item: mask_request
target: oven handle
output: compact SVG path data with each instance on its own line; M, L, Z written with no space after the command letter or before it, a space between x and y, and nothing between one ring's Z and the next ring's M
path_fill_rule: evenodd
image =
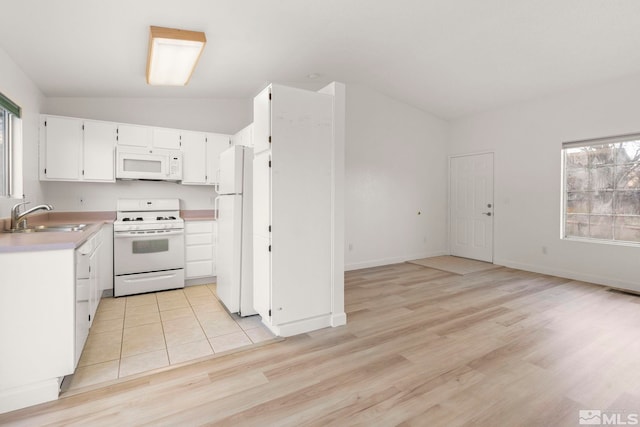
M184 230L180 230L165 231L163 230L155 231L152 233L131 231L117 232L114 233L114 237L119 238L127 238L132 237L136 238L149 237L157 237L175 235L184 235Z
M128 277L123 280L126 282L140 282L151 281L159 279L166 279L170 278L175 277L176 273L172 273L168 274L164 274L166 275L148 277L136 278L130 278Z

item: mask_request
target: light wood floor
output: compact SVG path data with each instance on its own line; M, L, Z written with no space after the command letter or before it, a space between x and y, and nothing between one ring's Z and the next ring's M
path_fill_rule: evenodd
M207 424L273 426L325 425L510 426L577 425L579 409L640 411L640 297L611 292L599 286L505 268L460 276L411 264L401 264L346 273L347 326L318 331L259 348L174 369L0 416L0 424L45 425L192 425Z

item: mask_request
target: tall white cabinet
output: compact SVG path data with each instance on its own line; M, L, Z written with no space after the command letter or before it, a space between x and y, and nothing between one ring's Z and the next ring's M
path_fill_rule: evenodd
M254 238L254 303L265 324L278 336L289 336L328 326L335 326L345 323L343 300L343 282L336 283L335 278L343 274L342 264L335 262L336 228L335 177L335 137L334 96L272 84L254 99L254 210L253 214Z

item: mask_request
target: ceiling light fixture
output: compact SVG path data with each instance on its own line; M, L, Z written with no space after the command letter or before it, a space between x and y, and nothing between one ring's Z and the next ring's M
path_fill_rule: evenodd
M154 85L177 86L186 85L189 81L206 43L206 38L203 32L191 31L150 26L150 35L147 68L147 84Z

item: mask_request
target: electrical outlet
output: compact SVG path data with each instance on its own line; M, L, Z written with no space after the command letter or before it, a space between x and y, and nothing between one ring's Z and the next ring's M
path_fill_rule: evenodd
M542 246L542 253L546 255L548 252L548 250L546 246Z
M349 243L348 248L349 251L352 251L353 249L353 244L351 243Z

